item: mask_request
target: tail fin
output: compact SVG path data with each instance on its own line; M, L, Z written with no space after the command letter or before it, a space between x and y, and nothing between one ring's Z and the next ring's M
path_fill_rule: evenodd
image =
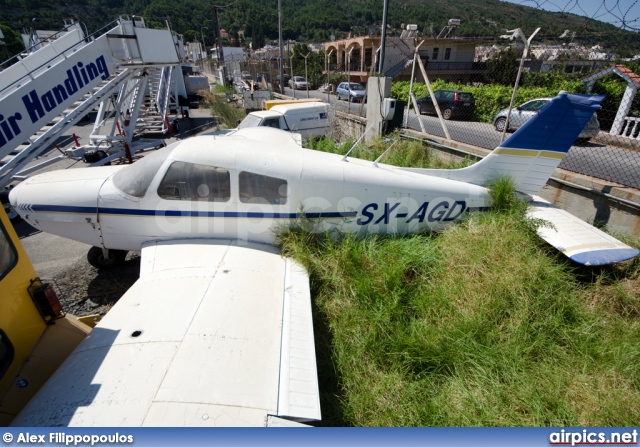
M505 174L513 178L517 190L529 194L535 194L539 192L567 153L595 111L600 108L605 95L581 95L562 92L553 99L532 118L486 157L472 166L456 170L411 170L418 172L481 185L493 178Z

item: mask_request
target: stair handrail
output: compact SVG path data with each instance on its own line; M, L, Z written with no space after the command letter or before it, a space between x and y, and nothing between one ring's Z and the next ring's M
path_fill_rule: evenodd
M88 31L86 25L82 22L75 22L65 26L59 31L49 36L46 40L47 42L62 33L67 32L69 28L75 25L79 24L84 27L85 31L85 40L108 27L112 25L119 20L117 19L104 26L90 36L88 35ZM36 47L42 43L38 43L2 62L0 62L0 68L2 68L9 62L15 59L22 60L21 53L28 53Z
M39 69L48 64L59 57L60 57L60 54L56 54L55 56L49 59L40 65L34 68L28 73L24 75L17 79L13 82L0 90L0 95L5 91L17 83L18 83L30 75L30 73ZM82 46L86 45L87 40L95 36L104 34L103 30L119 21L117 19L109 24L103 27L99 30L95 32L90 36L85 37L85 38L71 46L61 52L64 53L78 46Z

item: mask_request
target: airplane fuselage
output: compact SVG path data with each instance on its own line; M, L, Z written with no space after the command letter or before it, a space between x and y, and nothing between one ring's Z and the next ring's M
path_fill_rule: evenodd
M12 200L25 219L41 230L109 249L139 250L146 241L190 237L219 237L271 243L278 229L296 219L303 218L317 231L335 231L355 233L409 233L427 229L437 230L462 217L467 212L485 209L491 203L487 189L481 186L407 171L397 167L351 158L344 160L338 155L253 141L240 136L195 137L154 153L130 166L70 170L47 173L29 179L14 190Z

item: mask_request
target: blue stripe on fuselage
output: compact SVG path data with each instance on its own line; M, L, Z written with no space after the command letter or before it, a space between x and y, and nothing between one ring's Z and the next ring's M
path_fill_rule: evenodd
M144 210L121 208L104 208L52 205L29 205L28 208L35 212L67 213L76 214L103 214L134 217L135 216L185 217L230 218L259 218L290 219L302 217L302 216L313 219L320 218L331 218L356 217L358 211L332 212L304 213L283 213L261 212L234 212L212 211L165 210Z

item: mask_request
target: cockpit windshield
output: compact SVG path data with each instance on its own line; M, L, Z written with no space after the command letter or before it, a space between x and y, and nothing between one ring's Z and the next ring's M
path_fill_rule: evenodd
M113 184L120 190L126 194L135 197L142 198L145 194L150 184L164 162L178 143L176 143L155 152L118 171L113 177Z

